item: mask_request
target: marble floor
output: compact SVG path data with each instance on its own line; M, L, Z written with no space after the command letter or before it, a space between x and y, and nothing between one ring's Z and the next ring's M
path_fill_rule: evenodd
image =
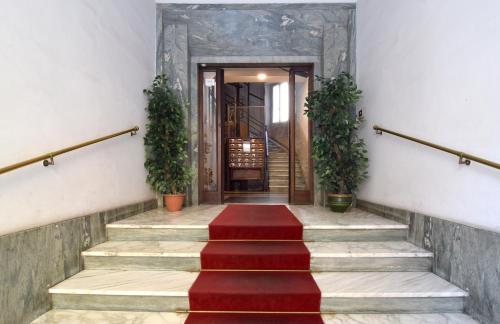
M290 205L289 208L294 214L304 225L304 229L407 229L408 226L358 209L354 209L346 213L334 213L327 209L307 205L301 206ZM172 228L201 229L208 228L208 225L227 205L202 205L200 206L186 208L179 212L172 213L162 209L157 209L138 215L107 225L108 228Z
M57 310L53 310L42 316L33 322L33 324L50 324L54 323L77 324L86 324L90 323L97 324L183 324L188 314L182 313L152 312L130 312L108 311ZM325 324L477 324L477 322L463 314L457 314L452 313L448 314L350 314L322 315Z

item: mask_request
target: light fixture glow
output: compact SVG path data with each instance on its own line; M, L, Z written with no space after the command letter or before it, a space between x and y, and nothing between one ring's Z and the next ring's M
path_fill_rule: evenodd
M258 81L259 80L265 80L267 77L268 76L264 73L261 73L257 74Z

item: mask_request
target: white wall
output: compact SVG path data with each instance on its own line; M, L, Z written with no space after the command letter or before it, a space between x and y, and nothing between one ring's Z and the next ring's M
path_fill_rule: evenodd
M370 178L358 194L361 199L414 211L500 232L500 171L475 163L468 167L459 164L454 156L388 135L375 136L371 128L375 124L496 161L500 161L500 108L499 104L500 66L500 2L496 0L479 1L455 0L432 1L428 0L359 0L357 6L357 62L359 87L365 92L361 105L367 120L361 133L368 143L370 163Z
M0 167L18 161L137 125L141 127L140 133L134 137L127 135L58 157L54 166L44 168L40 163L0 175L0 234L7 233L148 199L154 196L145 183L144 158L142 139L145 119L145 101L141 91L152 81L155 70L155 2L142 0L74 1L61 0L39 1L3 1L0 13Z

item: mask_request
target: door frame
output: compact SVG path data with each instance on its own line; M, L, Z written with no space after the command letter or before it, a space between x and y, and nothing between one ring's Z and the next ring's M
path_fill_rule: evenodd
M217 117L217 162L218 174L217 178L218 184L216 192L210 193L204 191L204 174L203 153L204 148L203 139L203 72L216 72L216 84L219 85L224 85L224 68L282 68L291 71L307 71L309 76L309 92L314 91L314 63L205 63L197 63L198 73L197 88L198 108L198 146L199 150L198 159L198 185L199 203L214 204L220 204L224 202L224 190L225 172L224 168L225 154L223 139L223 121L224 123L223 98L222 93L223 87L217 86L217 105L216 109ZM289 100L289 181L289 185L288 200L290 204L313 204L314 200L314 185L313 168L311 152L312 138L312 123L309 119L309 145L308 149L310 161L309 176L310 189L307 193L295 191L295 162L294 153L291 149L291 142L295 143L295 128L291 131L292 117L294 126L295 100ZM289 79L289 91L290 99L292 94L290 80ZM293 98L295 98L295 88L293 91ZM293 167L291 162L293 157Z

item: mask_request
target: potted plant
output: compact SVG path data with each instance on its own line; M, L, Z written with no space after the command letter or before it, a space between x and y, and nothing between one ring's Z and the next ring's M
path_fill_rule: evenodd
M184 117L184 108L171 88L165 75L158 75L154 80L150 88L143 90L148 100L147 110L148 120L144 141L146 152L146 160L144 164L148 174L146 180L156 192L163 194L164 203L169 211L177 211L182 209L185 197L185 191L191 179L191 172L188 164L187 141L187 135Z
M316 171L322 184L328 193L328 200L332 211L339 212L344 212L352 205L353 196L361 182L366 179L368 162L365 142L357 137L357 130L362 120L355 112L355 105L360 98L362 92L358 89L351 75L344 72L334 78L328 79L320 77L316 77L321 84L321 88L310 93L306 101L306 115L312 120L314 127L312 151Z

